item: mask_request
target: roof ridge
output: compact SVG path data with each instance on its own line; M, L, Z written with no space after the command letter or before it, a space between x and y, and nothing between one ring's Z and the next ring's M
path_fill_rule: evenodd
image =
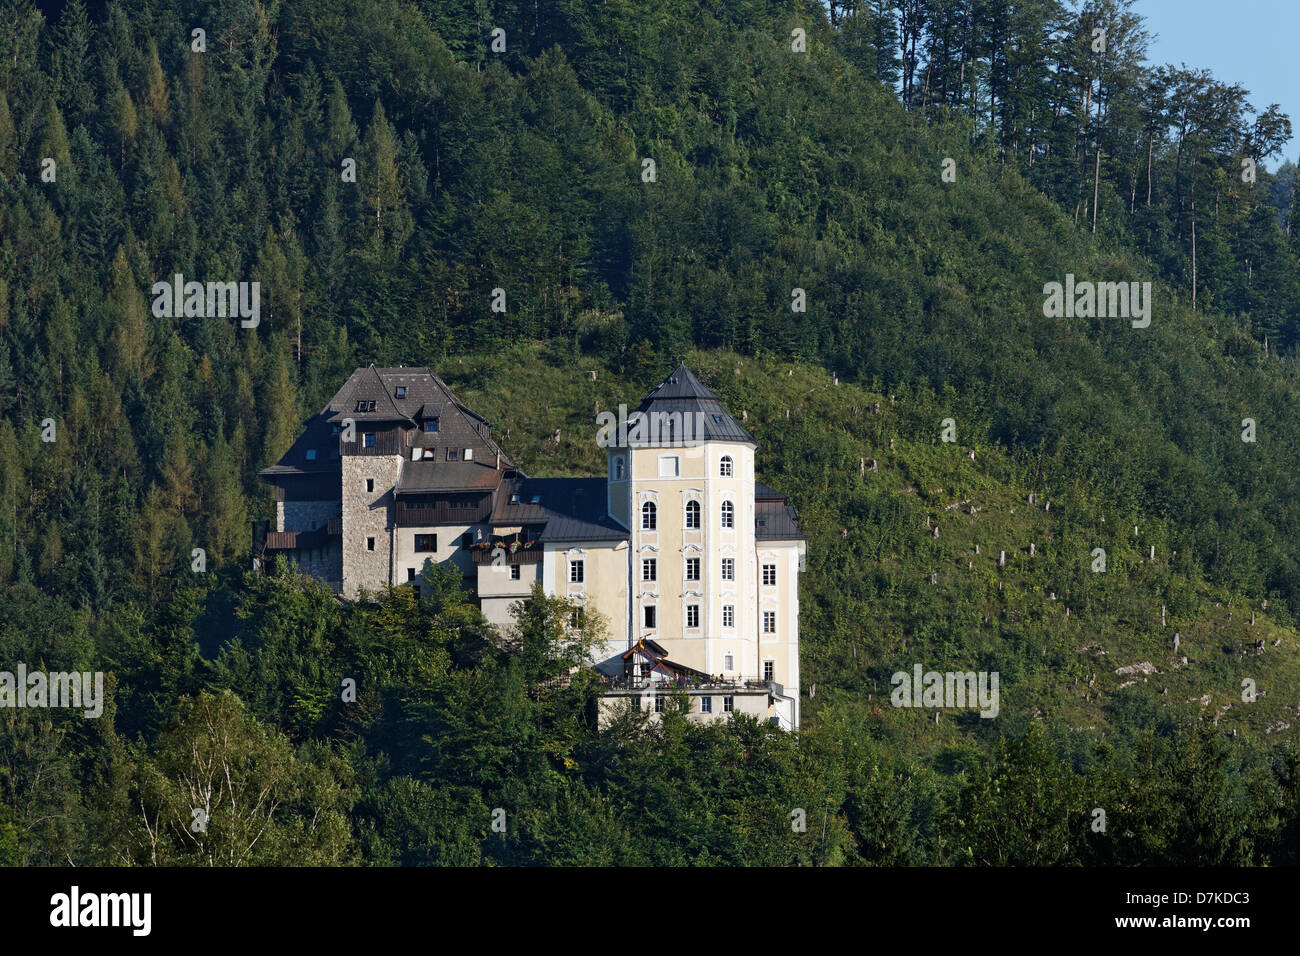
M400 419L410 422L414 421L411 417L402 412L400 408L396 405L396 401L389 392L387 386L377 368L372 361L369 367L375 374L376 380L379 382L382 392L388 400L390 406L398 417Z

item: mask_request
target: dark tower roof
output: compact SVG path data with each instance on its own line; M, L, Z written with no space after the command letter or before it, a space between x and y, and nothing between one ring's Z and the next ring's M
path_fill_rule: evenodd
M637 411L642 413L681 414L684 429L696 429L699 433L693 435L693 441L719 441L740 442L757 446L757 442L726 409L717 395L702 384L683 363L662 382L646 395ZM694 417L687 421L687 415Z

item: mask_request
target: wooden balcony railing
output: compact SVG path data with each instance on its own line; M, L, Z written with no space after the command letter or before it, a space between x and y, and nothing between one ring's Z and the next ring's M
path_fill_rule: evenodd
M398 499L396 506L396 522L399 527L446 525L468 525L481 523L487 520L491 512L491 496L484 496L482 502L468 507L461 504L453 504L442 502L431 504L410 504Z
M511 554L508 547L502 547L501 561L507 565L517 565L537 563L542 560L543 550L539 547L528 549L520 549ZM494 554L494 548L490 547L481 549L477 548L471 549L473 562L477 565L492 565L498 560L498 556Z

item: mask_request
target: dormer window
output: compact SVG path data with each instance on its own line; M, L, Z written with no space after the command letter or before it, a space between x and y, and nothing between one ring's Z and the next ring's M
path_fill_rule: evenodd
M317 453L315 449L307 449L305 455L306 461L315 461L316 459Z
M515 504L520 503L521 498L519 494L511 494L510 503Z
M435 433L439 430L437 417L424 421L424 431L427 433Z
M395 390L395 397L398 399L406 399L407 390L405 386L397 386Z

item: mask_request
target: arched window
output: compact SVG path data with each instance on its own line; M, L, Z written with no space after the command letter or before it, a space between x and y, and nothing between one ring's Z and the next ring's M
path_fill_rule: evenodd
M692 500L686 503L685 518L685 527L688 529L699 529L701 525L701 506L699 501Z
M614 465L614 480L622 481L625 476L625 460L620 456L615 458Z
M733 459L729 456L723 456L720 461L720 477L733 477Z
M657 512L656 505L652 502L646 502L642 508L642 529L652 531L657 529Z
M728 501L723 501L721 508L721 526L724 528L734 528L734 506L732 502Z

